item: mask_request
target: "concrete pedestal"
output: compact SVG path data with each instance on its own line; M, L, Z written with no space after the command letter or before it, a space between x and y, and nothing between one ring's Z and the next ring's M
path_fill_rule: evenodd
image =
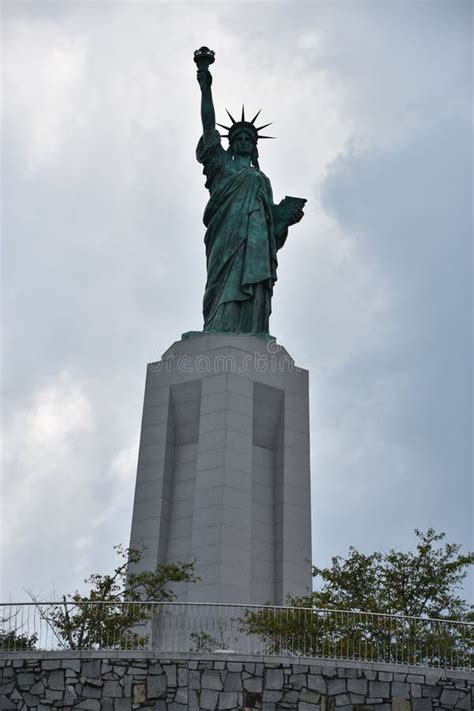
M286 350L274 342L251 336L224 334L203 334L174 343L164 354L162 360L148 365L131 536L131 547L147 546L136 570L153 569L157 563L196 560L195 570L202 580L197 584L177 586L178 599L182 601L269 604L283 604L288 593L302 595L311 589L311 545L308 372L297 368Z

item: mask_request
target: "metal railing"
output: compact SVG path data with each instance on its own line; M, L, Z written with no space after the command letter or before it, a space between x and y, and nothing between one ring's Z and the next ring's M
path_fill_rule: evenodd
M32 602L0 604L0 652L35 650L149 650L168 652L222 652L248 654L285 655L417 665L469 670L474 669L474 623L438 619L338 610L268 606L166 602Z

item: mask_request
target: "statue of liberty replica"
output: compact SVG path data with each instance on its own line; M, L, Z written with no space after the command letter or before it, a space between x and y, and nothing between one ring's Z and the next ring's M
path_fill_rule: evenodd
M202 164L210 197L204 213L207 277L204 299L204 330L184 332L147 371L130 545L144 552L134 571L156 570L156 564L195 560L196 583L179 583L174 590L179 602L239 604L284 604L288 595L305 595L311 588L311 545L308 371L297 366L287 350L269 334L272 293L277 276L277 252L285 243L289 227L302 219L305 199L287 196L276 206L269 180L259 168L258 141L267 137L257 115L247 121L243 108L240 120L231 119L221 137L216 124L209 67L214 61L214 52L204 46L194 53L201 96L202 135L197 146L197 160ZM184 606L170 616L173 650L192 632L192 609ZM216 631L231 623L226 605L209 612ZM156 640L166 640L166 614L153 634ZM228 137L229 147L222 147L221 138Z
M211 89L212 81L209 65L214 62L214 53L205 46L195 52L194 59L198 67L197 77L201 90L201 113L203 132L197 147L197 160L202 164L210 197L204 213L207 277L203 306L204 332L223 332L268 334L273 287L277 277L277 252L285 243L289 227L302 219L305 199L287 197L277 206L273 201L271 183L259 168L258 139L272 138L258 133L271 124L256 127L255 123L260 112L250 121L246 120L243 107L240 121L236 121L228 111L231 126L216 124L228 132L223 136L216 129L215 113ZM229 146L226 151L221 144L221 137L228 138Z

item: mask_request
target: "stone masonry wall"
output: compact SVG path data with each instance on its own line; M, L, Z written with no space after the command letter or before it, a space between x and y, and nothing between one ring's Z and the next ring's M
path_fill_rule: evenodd
M333 662L326 660L246 656L225 654L181 654L153 656L151 652L115 653L72 652L52 653L28 652L0 656L0 711L9 709L45 711L51 709L88 709L92 711L130 711L134 709L152 709L156 711L239 711L245 709L315 711L431 711L435 709L473 709L474 673L357 662Z

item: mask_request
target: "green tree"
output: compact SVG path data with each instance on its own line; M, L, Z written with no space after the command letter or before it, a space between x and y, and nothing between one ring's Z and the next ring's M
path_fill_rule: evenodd
M29 635L13 630L5 631L7 630L0 630L0 651L17 651L34 650L38 639L36 634ZM0 623L4 624L4 620L0 620Z
M13 605L6 605L1 608L5 611L0 616L0 651L34 650L38 639L37 633L28 634L28 624L24 620L22 616L20 607Z
M48 624L60 645L71 649L142 648L146 646L149 637L150 625L156 616L156 602L170 602L176 598L170 585L182 582L195 582L199 579L194 575L194 563L159 564L154 571L130 572L129 564L138 564L144 551L120 546L114 547L121 561L110 574L93 574L84 581L91 586L89 592L83 596L78 592L62 596L62 603L53 605L46 609L37 605L41 618Z
M303 597L288 596L287 604L295 610L247 611L242 629L263 638L266 651L282 653L288 651L293 653L416 663L455 664L472 656L474 610L460 595L459 590L469 568L474 562L474 553L461 553L461 545L442 542L446 535L431 528L426 533L416 530L418 542L414 551L406 552L391 550L387 553L377 552L366 555L351 547L346 558L335 556L329 568L313 567L313 575L319 585L317 590Z

